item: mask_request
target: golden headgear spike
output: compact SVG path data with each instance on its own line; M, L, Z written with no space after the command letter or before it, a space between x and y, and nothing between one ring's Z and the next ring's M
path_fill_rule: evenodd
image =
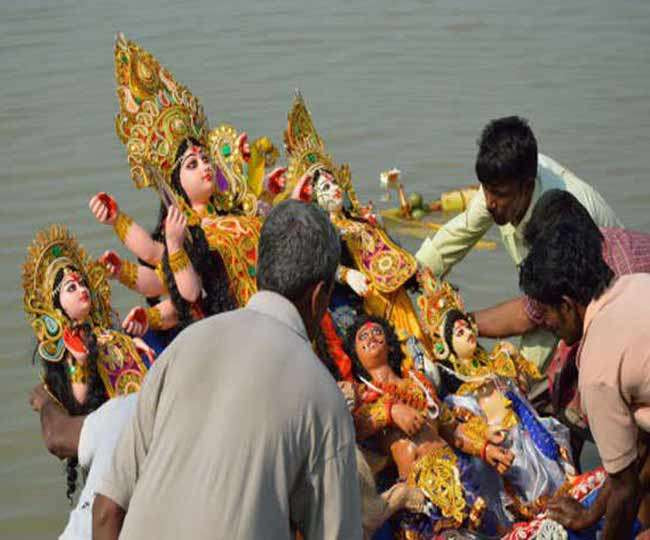
M254 215L257 209L257 198L248 192L248 185L244 170L245 160L241 150L240 141L241 134L230 124L223 124L209 132L208 137L208 147L210 155L217 168L217 174L221 173L221 178L216 180L219 189L215 195L215 203L221 210L230 212L241 207L246 214ZM225 180L226 185L220 185Z
M318 134L304 100L300 92L297 92L288 115L288 123L285 132L285 144L289 156L286 177L287 181L285 190L275 198L274 203L280 202L290 196L295 186L306 173L321 169L325 169L331 172L336 182L346 193L352 205L353 212L358 213L360 206L352 186L350 170L348 164L337 165L332 158L326 151L323 140Z
M39 342L39 351L42 357L51 361L59 361L63 354L63 345L61 341L63 329L71 323L64 313L54 305L54 299L56 292L54 284L56 276L61 270L78 272L87 285L91 295L92 309L90 314L93 324L107 327L111 325L110 287L106 278L103 266L89 257L73 235L62 225L53 225L48 228L39 231L28 249L27 257L23 267L22 280L24 292L24 307L26 316L32 327Z
M289 154L293 154L296 148L305 146L320 147L324 146L321 139L316 130L302 95L299 90L296 90L294 99L288 115L288 124L284 134L284 138L286 149Z
M418 298L417 302L420 309L420 315L424 330L429 336L434 344L434 353L437 358L444 358L449 352L444 337L444 324L446 316L453 308L464 312L464 304L458 291L447 281L436 278L427 267L418 271L417 278L423 292Z
M116 131L119 138L126 146L132 178L138 188L153 186L153 181L146 173L143 163L148 162L160 169L168 183L175 164L175 157L180 144L188 138L193 138L205 145L207 136L207 121L202 107L197 98L184 86L177 82L171 73L159 63L157 59L134 42L126 39L120 32L116 37L114 51L115 73L120 111L116 117Z

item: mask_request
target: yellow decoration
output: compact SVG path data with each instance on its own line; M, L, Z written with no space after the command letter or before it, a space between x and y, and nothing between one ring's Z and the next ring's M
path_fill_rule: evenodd
M244 306L257 290L256 279L258 247L262 223L259 218L252 216L230 216L203 218L202 225L210 250L218 250L223 260L228 276L231 290L239 306Z
M38 232L28 251L27 259L23 267L24 306L27 319L31 324L39 344L38 353L45 361L59 362L65 358L67 351L63 342L63 331L72 324L67 316L53 304L58 290L54 285L57 274L61 271L72 270L78 273L91 295L91 309L87 321L97 339L98 353L97 368L109 397L138 390L147 370L131 337L112 330L112 314L110 300L110 288L102 265L88 256L64 225L53 225ZM82 377L84 373L77 364L73 377Z
M149 328L153 330L157 330L162 329L163 325L161 312L156 307L146 308L147 319Z
M444 517L454 519L456 528L460 527L466 516L466 504L457 464L457 458L451 449L445 445L436 448L418 460L412 467L406 482L411 486L420 488L431 502L437 506Z
M187 88L176 81L170 72L161 65L156 58L133 41L127 40L122 33L117 35L114 49L115 73L120 111L116 118L116 134L126 146L132 178L138 188L155 186L155 181L147 171L144 164L149 163L162 172L165 181L169 183L171 173L175 165L175 156L181 143L191 137L204 144L207 138L207 123L202 106Z
M110 287L106 278L103 266L90 258L64 225L53 225L46 229L39 231L28 249L28 254L23 270L24 307L26 316L32 327L39 343L39 352L45 360L57 362L63 358L65 351L62 340L63 330L69 325L69 321L62 311L54 305L55 290L54 281L60 270L71 269L76 270L92 294L92 309L89 316L93 324L107 326L111 325Z
M68 369L69 377L70 382L74 384L86 384L88 380L88 376L89 372L88 368L86 364L77 363L74 365L69 365Z
M120 270L118 277L119 281L128 288L132 290L136 289L137 278L138 274L138 265L132 262L127 260L123 260L121 265Z
M175 274L182 271L190 266L191 262L187 254L183 248L169 255L169 264L171 272Z
M442 325L445 317L448 312L454 308L464 312L464 305L460 295L449 282L437 279L428 268L423 268L418 273L417 278L423 292L419 297L417 301L420 310L422 323L424 328L427 333L436 343L440 343L440 346L445 347Z
M128 234L128 232L133 222L132 218L126 214L119 212L115 222L113 226L116 234L122 243L124 244Z

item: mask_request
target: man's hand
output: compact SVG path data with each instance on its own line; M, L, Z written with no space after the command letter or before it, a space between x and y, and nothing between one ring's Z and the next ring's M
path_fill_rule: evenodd
M576 531L582 530L589 527L594 523L590 518L590 514L588 509L584 507L577 501L570 497L564 496L552 499L548 504L548 516L559 523L566 528Z
M33 410L39 413L46 403L53 401L45 389L45 387L43 383L37 385L30 391L29 398L29 403Z
M395 403L391 409L391 414L393 421L397 427L410 437L417 435L422 428L425 422L424 416L414 409L401 403Z

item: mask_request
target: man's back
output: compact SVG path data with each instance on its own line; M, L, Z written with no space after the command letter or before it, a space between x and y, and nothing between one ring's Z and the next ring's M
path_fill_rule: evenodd
M630 274L619 278L596 300L590 304L585 315L585 332L579 354L579 384L583 409L588 417L604 466L609 473L616 473L630 464L636 456L637 426L650 432L650 383L648 377L650 370L650 331L646 322L650 319L650 305L644 300L650 297L650 274Z
M247 308L216 316L193 325L179 336L151 372L140 397L136 419L116 452L116 478L108 481L108 496L128 507L121 538L290 538L290 520L310 538L360 537L361 531L349 530L351 512L357 521L360 510L354 452L354 429L343 400L332 378L313 353L298 313L290 302L275 293L262 292L253 297Z

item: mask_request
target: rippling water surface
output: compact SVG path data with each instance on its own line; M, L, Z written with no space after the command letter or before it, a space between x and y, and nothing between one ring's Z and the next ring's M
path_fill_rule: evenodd
M136 192L129 179L124 149L114 134L113 118L118 106L114 91L112 44L114 33L121 30L151 51L202 100L212 125L229 121L254 137L268 133L279 146L293 87L301 88L330 151L338 161L350 161L359 195L379 201L378 172L393 165L401 167L407 187L433 199L439 192L472 182L476 139L486 120L515 112L530 119L542 149L598 188L628 227L648 231L650 194L650 4L641 0L515 1L470 2L466 0L329 2L268 1L263 3L116 1L94 3L10 1L0 4L0 188L2 195L0 246L1 341L0 380L3 410L0 420L0 529L6 538L51 538L63 528L68 512L62 468L42 447L37 417L28 409L26 397L36 378L29 364L34 341L23 317L19 267L35 230L52 222L66 222L94 255L119 245L110 230L93 221L87 207L88 198L100 189L112 192L125 210L149 227L154 223L157 204L153 192ZM453 271L453 278L463 289L470 308L485 306L516 292L515 271L502 249L474 253ZM114 302L122 314L139 299L117 287ZM417 242L403 238L404 245L415 250Z

